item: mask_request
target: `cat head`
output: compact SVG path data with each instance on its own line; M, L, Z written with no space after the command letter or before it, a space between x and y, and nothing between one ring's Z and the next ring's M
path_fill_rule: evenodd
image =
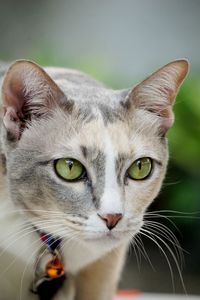
M184 60L175 61L161 68L135 87L126 91L115 91L106 88L79 73L62 70L53 72L44 69L32 62L23 60L16 62L10 67L5 76L2 87L3 110L2 147L6 160L7 174L10 185L11 198L32 224L41 230L63 238L78 238L81 242L96 241L118 242L124 239L128 239L138 232L142 225L144 212L148 206L158 194L166 171L168 156L166 133L173 123L172 105L179 88L188 71L188 63Z

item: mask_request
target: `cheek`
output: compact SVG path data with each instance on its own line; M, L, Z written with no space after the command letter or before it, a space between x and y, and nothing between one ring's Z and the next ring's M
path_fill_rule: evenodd
M125 196L127 205L127 209L128 209L135 213L140 213L145 211L146 209L158 194L159 191L161 187L162 181L162 177L158 179L150 182L140 181L142 182L129 182L129 183L125 188Z
M77 213L79 214L82 212L90 211L93 206L92 196L90 188L88 187L86 183L82 182L76 182L78 183L56 184L52 185L48 187L47 192L47 193L51 194L51 202L52 202L62 211L75 214Z

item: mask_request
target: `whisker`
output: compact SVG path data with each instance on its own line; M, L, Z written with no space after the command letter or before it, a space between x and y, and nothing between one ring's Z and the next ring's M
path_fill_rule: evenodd
M138 239L140 247L139 248L139 249L141 252L146 261L148 261L153 271L154 270L155 272L155 269L151 261L149 256L146 251L142 240L139 235L138 233L135 237L135 239Z
M7 240L9 242L11 239L11 243L8 244L0 253L0 258L4 252L13 244L18 240L25 237L30 234L33 233L45 225L50 224L53 222L52 220L39 220L39 221L34 218L33 220L35 221L34 224L27 223L29 225L19 231L16 232L16 231L12 234L11 234ZM74 230L78 229L75 227L77 226L72 225L69 220L65 220L65 227L66 225L70 228ZM55 220L59 226L60 225L60 221L62 221L62 218L54 220L54 222L55 224ZM26 224L25 222L21 224L20 223L18 227L25 226ZM20 235L20 236L16 238L16 235ZM33 227L36 226L37 228L37 229ZM15 238L13 241L13 237ZM21 233L26 232L23 234ZM47 227L46 228L47 230ZM5 241L4 242L5 244Z
M34 228L34 227L32 224L19 231L14 233L10 236L9 237L8 241L11 240L12 240L0 253L0 257L4 254L7 249L8 249L19 240L24 238L32 233L37 232L38 228ZM37 225L42 225L50 224L50 226L49 227L45 226L45 229L50 229L51 227L52 221L41 221L40 223L39 221ZM16 234L19 235L21 235L13 240L13 237L16 237ZM58 220L56 224L59 225L60 223ZM26 232L23 234L21 233ZM55 226L55 224L52 225ZM5 244L5 241L4 242Z
M169 222L177 232L181 235L182 235L179 229L175 223L170 219L170 217L156 213L145 213L144 218L144 222L146 222L146 220L154 218L152 219L163 219ZM159 224L161 224L160 222Z
M175 292L174 277L172 267L170 262L165 252L158 242L156 241L154 237L151 236L151 232L147 230L144 231L142 228L140 232L141 234L142 235L146 237L152 241L156 244L163 254L166 260L169 267L170 272L171 276L172 284L173 291Z
M135 240L131 241L130 245L130 249L132 249L131 246L133 246L134 251L137 263L138 270L140 270L141 262L141 255L140 248L137 242L137 241L136 237Z
M55 215L61 215L61 216L65 215L74 216L74 213L64 212L57 211L53 210L49 210L35 209L25 209L19 208L21 209L10 210L7 212L0 213L0 217L3 217L17 213L22 214L20 213L26 212L35 213L33 212L37 213L41 213L45 214L46 212L46 215L49 215L49 213L53 213ZM82 216L84 218L87 216L79 214L78 217L80 217Z
M146 211L145 216L152 215L156 217L157 216L161 217L176 218L190 218L199 219L200 217L200 211L188 212L179 211L173 210L156 210L158 211L153 211L147 212ZM163 215L163 214L171 214L169 215ZM162 213L162 214L161 216L160 213Z
M183 255L183 251L184 251L180 245L178 240L171 230L169 229L164 225L157 222L153 222L147 221L144 224L144 229L145 227L151 229L151 231L155 233L156 234L161 234L159 235L167 239L173 246L176 252L177 256L180 260L181 266L183 265L184 260Z
M184 283L182 274L177 260L176 257L171 249L167 243L159 236L151 231L150 231L146 229L142 228L140 232L148 238L152 240L159 248L164 255L168 264L170 270L172 281L173 290L175 291L174 278L172 267L170 262L165 252L161 246L156 239L157 239L166 247L174 261L180 278L183 289L186 295L187 293L186 288Z

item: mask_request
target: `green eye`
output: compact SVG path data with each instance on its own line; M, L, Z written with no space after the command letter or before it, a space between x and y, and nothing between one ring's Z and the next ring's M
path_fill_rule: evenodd
M61 177L66 180L71 181L78 179L85 173L85 169L83 165L78 161L74 159L68 158L61 158L63 159L58 159L55 164L56 173Z
M129 168L127 172L130 178L136 180L142 180L148 177L148 176L151 172L152 168L152 160L149 158L143 157L145 158L141 158L132 163L132 164Z

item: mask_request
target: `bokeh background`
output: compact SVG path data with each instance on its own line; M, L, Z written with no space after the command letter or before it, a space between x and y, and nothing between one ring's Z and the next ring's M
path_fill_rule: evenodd
M43 65L50 65L77 68L94 76L113 88L126 88L134 85L157 68L175 59L186 57L190 62L190 74L181 89L175 105L176 122L169 134L170 160L167 176L162 191L151 207L149 211L164 211L160 213L170 219L151 217L152 221L162 223L172 230L179 240L184 250L185 261L182 272L187 292L200 295L200 146L200 0L194 0L102 0L40 0L31 1L27 0L0 0L0 60L9 61L21 58L31 59ZM170 262L173 274L173 278L166 258L161 249L148 239L141 238L151 263L144 257L134 253L134 248L130 252L121 284L122 288L134 288L149 292L174 292L185 293L179 273L170 251L164 243L173 248L173 244L160 234L164 241L159 243L166 252Z

